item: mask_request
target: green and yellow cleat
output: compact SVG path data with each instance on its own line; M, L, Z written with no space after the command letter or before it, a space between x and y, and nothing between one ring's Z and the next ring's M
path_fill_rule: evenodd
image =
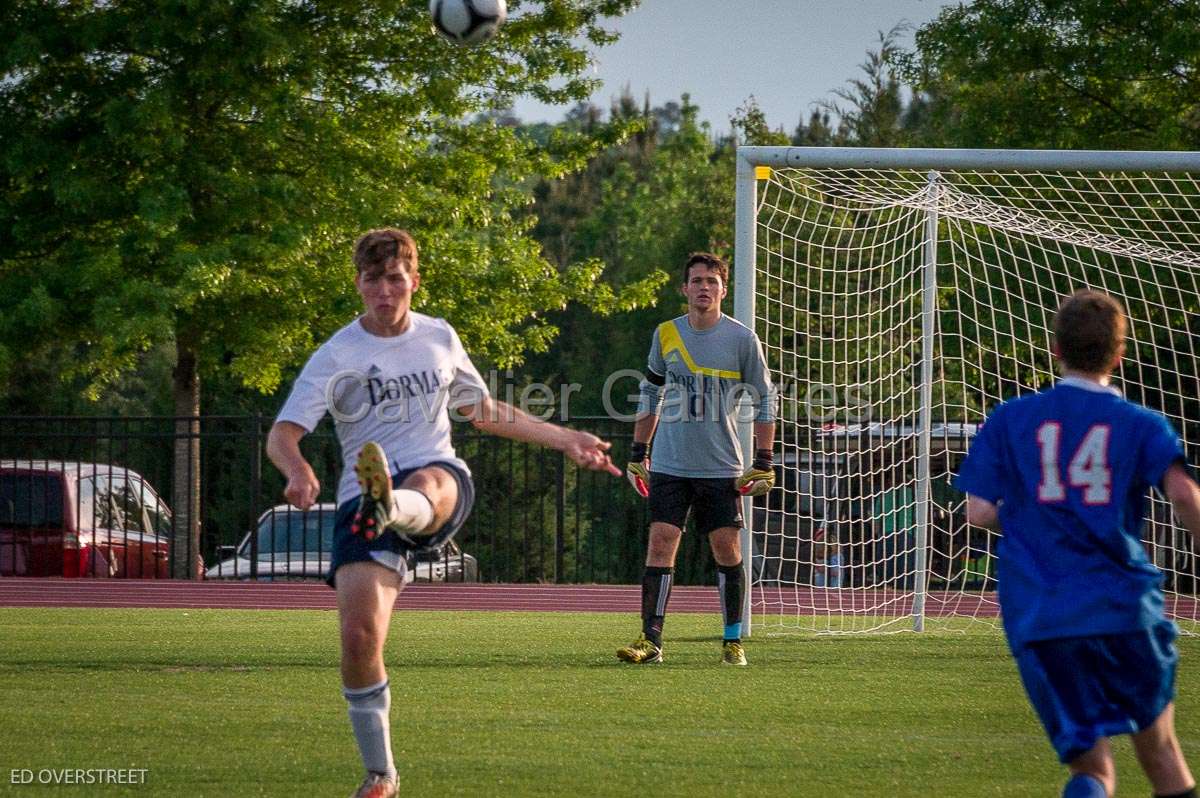
M632 644L617 649L617 656L621 661L637 664L661 663L663 660L662 649L642 635Z
M743 666L747 665L747 661L742 644L737 641L724 641L722 649L722 664Z
M351 526L351 533L362 536L369 541L382 534L390 523L392 503L392 481L386 457L381 447L376 442L367 442L359 453L354 469L361 492L360 504Z

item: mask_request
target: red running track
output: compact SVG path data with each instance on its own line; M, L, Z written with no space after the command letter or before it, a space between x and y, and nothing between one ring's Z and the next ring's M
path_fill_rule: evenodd
M259 609L336 609L335 592L320 582L189 582L166 580L117 580L0 578L0 607L116 607ZM605 611L638 613L640 609L640 586L465 584L414 584L405 587L396 605L397 610ZM671 608L678 612L719 612L719 603L715 588L685 587L673 590Z
M0 607L56 607L278 609L336 609L335 593L320 582L184 582L168 580L119 580L0 578ZM640 610L640 585L434 584L415 583L406 587L397 601L396 610L484 610L612 612L639 614ZM770 588L754 592L755 612L794 614L854 613L901 615L911 613L912 595L886 590L800 588ZM954 615L986 616L998 614L994 595L932 592L927 596L927 615L934 617ZM670 611L716 613L720 611L718 596L714 587L677 587L672 590Z

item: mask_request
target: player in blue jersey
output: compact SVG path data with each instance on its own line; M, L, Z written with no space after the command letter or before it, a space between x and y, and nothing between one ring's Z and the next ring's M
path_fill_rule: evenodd
M720 305L727 292L728 267L722 259L709 253L694 253L684 265L682 291L688 302L688 314L661 324L654 332L626 474L637 491L648 500L651 524L642 591L643 634L632 644L616 651L620 660L638 664L662 662L662 625L672 583L674 564L686 518L693 513L697 532L708 537L716 564L724 625L722 663L745 666L741 629L744 582L740 541L741 523L740 503L742 495L764 495L773 485L774 396L760 343L752 330L721 313ZM737 397L748 390L756 413L754 419L755 455L747 469L738 443L735 413ZM653 437L653 455L648 449Z
M1062 793L1065 798L1101 798L1114 794L1116 778L1109 736L1131 733L1136 754L1158 798L1196 796L1194 780L1185 761L1174 730L1175 625L1165 617L1161 575L1139 540L1148 488L1159 487L1192 537L1200 536L1200 490L1188 473L1180 440L1164 416L1124 399L1108 382L1123 354L1127 323L1121 305L1107 294L1083 289L1061 304L1054 322L1054 351L1064 376L1053 388L1003 403L992 412L974 440L955 482L966 494L969 523L1000 530L998 588L1005 633L1027 693L1059 757L1072 773Z

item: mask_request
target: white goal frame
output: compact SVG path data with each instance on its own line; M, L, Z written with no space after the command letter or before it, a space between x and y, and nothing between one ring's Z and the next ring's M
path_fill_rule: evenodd
M758 181L769 176L769 169L792 168L929 170L932 181L939 170L1001 170L1013 172L1038 171L1200 173L1200 152L1135 151L1052 151L968 149L899 149L828 147L780 147L742 146L737 149L736 168L734 318L756 330L756 277L759 200ZM925 554L930 526L930 439L934 366L938 217L935 210L926 212L921 321L922 332L916 474L916 574L912 612L912 630L922 631L925 627L926 570ZM744 523L741 540L746 586L743 613L743 633L751 634L752 614L754 539L752 528L754 515L749 497L742 500ZM742 451L752 451L752 423L744 421L739 428Z

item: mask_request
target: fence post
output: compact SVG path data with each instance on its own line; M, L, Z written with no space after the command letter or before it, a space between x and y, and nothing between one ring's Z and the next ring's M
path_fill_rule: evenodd
M564 571L565 537L566 472L566 454L560 452L558 457L556 502L555 551L555 569L554 580L556 584L563 581Z
M250 531L250 579L257 579L258 559L257 509L261 504L262 466L262 455L263 447L261 415L257 411L253 417L253 444L251 456L251 504L248 527ZM235 551L235 568L236 566L236 549Z

